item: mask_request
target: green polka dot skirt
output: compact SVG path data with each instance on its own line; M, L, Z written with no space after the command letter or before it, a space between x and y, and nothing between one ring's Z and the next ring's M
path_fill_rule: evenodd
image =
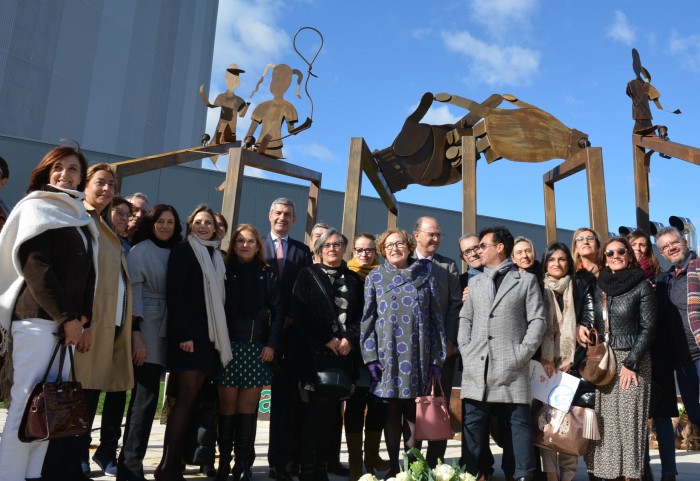
M259 358L264 346L260 343L249 343L247 342L231 341L233 358L226 367L219 374L217 380L218 385L224 387L250 388L267 386L271 384L273 373L272 368L270 364L261 362Z

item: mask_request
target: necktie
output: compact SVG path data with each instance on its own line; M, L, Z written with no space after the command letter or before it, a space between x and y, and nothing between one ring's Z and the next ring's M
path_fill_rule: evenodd
M683 270L682 268L676 268L675 273L675 277L679 277L682 274Z
M277 239L276 258L278 266L278 272L280 279L283 273L284 259L284 252L283 241L282 237Z

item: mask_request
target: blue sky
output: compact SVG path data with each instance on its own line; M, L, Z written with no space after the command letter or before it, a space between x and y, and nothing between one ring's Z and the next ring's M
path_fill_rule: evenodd
M388 147L424 92L447 92L480 101L494 93L510 93L553 114L566 125L587 133L593 146L602 146L610 230L635 223L635 213L631 134L633 124L630 99L624 94L627 82L633 78L631 48L636 47L666 110L682 109L678 116L652 109L655 123L668 125L671 140L700 147L700 26L700 2L690 1L664 3L634 0L572 2L551 0L405 1L220 0L210 98L225 90L224 71L227 64L236 63L245 70L236 93L247 100L267 63L285 63L306 72L306 66L292 49L292 37L301 26L313 26L322 32L326 41L312 71L319 76L308 83L315 107L313 128L283 141L286 160L322 172L322 188L343 191L345 187L350 137L364 137L371 150ZM554 160L534 165L501 160L489 165L482 158L477 169L477 212L484 215L544 224L542 175L562 161ZM654 155L651 162L651 219L666 224L670 215L689 217L700 226L699 167L677 159L662 159ZM580 173L556 184L558 226L572 229L589 223L584 173ZM460 184L441 187L412 186L396 194L398 201L459 210L461 203ZM460 109L436 103L424 120L433 123L452 122L465 114ZM238 121L238 138L243 138L250 124L248 118L256 103L269 99L269 74L254 97L247 117ZM284 97L295 104L301 122L309 113L308 98L296 99L292 87ZM312 57L315 37L310 33L299 40L302 53ZM206 130L213 133L219 111L210 110ZM248 174L289 181L273 174L248 170ZM369 181L364 180L362 194L376 196ZM225 157L216 166L225 170Z

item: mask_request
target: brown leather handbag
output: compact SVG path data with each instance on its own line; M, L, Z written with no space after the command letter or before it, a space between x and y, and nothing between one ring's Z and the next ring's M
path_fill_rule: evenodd
M540 401L534 401L533 406L533 412L534 444L539 447L566 454L578 456L584 455L588 452L590 441L600 439L597 423L597 416L593 409L574 406L566 413Z
M35 384L27 402L19 428L18 437L21 442L35 442L86 434L88 430L88 412L81 384L76 381L72 350L68 348L59 340L49 362L48 366L41 382ZM49 373L60 349L58 377L55 382L47 382ZM67 350L69 354L72 380L62 381L62 373Z
M615 356L613 350L609 345L607 341L609 334L609 323L608 314L607 293L603 292L603 306L602 315L605 327L605 341L601 341L597 329L591 328L588 335L586 355L579 370L582 378L599 387L605 386L611 382L617 372L617 366Z

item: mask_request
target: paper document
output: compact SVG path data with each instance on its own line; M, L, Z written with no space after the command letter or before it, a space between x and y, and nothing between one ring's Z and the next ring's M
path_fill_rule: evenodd
M548 404L564 412L568 412L581 379L579 379L566 373L559 371L552 377L548 377L541 363L537 361L530 360L530 378L532 397Z

